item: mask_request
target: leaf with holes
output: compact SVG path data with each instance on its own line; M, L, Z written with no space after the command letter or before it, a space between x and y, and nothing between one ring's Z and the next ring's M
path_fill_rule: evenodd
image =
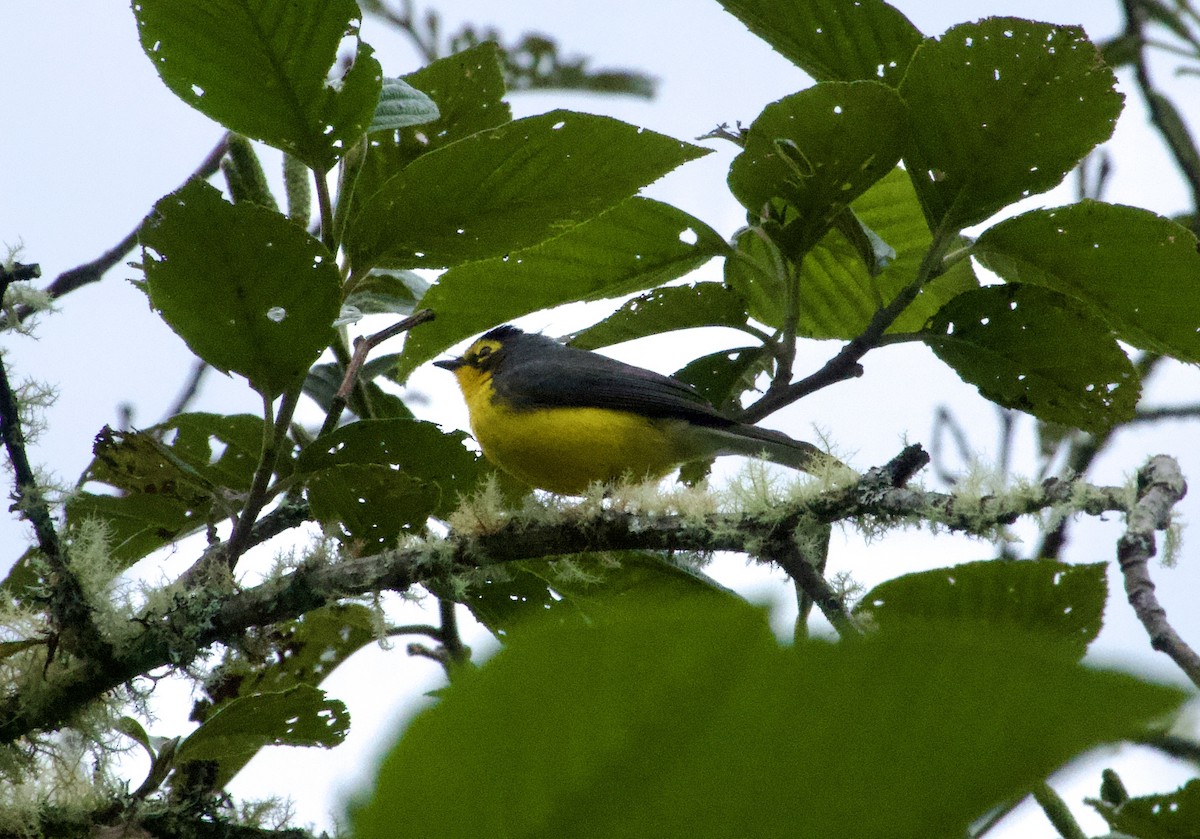
M421 305L439 312L437 320L416 327L409 333L397 375L405 378L416 366L471 335L515 317L565 303L617 297L657 286L688 273L729 248L721 236L703 222L673 206L642 198L634 198L548 242L503 257L465 264L448 270L421 300Z
M745 302L737 292L721 283L704 282L693 284L658 288L629 301L606 319L575 334L569 342L573 346L589 350L672 331L709 326L723 326L735 328L745 325L747 319Z
M1107 594L1106 563L1079 565L1047 560L996 560L974 562L900 576L878 585L861 599L855 614L867 613L873 625L885 631L896 622L929 620L978 621L997 628L1005 627L1042 635L1048 642L1058 643L1075 658L1080 660L1100 631Z
M365 551L393 548L401 533L421 528L442 502L442 494L436 485L404 473L388 465L376 464L348 463L318 470L306 476L307 496L314 518L339 539Z
M782 55L819 81L882 80L894 85L902 78L911 56L921 42L923 36L901 12L881 0L857 0L853 2L814 2L810 0L718 0L723 7Z
M1119 804L1104 801L1088 799L1088 803L1108 822L1114 836L1135 836L1139 839L1195 839L1198 834L1197 827L1200 823L1200 779L1192 779L1177 790L1167 793L1133 797Z
M113 556L127 565L156 549L233 512L232 501L250 487L263 439L263 419L249 415L224 416L205 413L185 413L143 431L119 432L106 428L97 436L94 447L95 458L80 477L80 488L96 483L120 494L98 494L87 490L74 493L67 502L67 525L77 527L86 519L102 520L108 530ZM290 474L291 459L280 457L278 474Z
M470 494L490 470L485 462L463 446L466 433L442 431L436 424L409 419L369 419L347 424L317 439L304 450L298 461L298 471L307 474L349 464L388 466L429 486L436 496L434 506L421 519L430 514L445 517L459 506L462 496Z
M745 148L731 163L728 180L731 191L752 215L764 215L773 198L784 199L791 211L780 220L784 227L775 238L787 255L796 258L805 253L831 228L836 217L855 199L892 169L904 151L907 134L905 107L894 90L876 82L825 82L768 105L752 124L745 137Z
M1116 79L1082 29L1011 18L993 18L953 27L937 39L926 40L916 52L899 89L909 108L913 144L904 156L931 228L959 229L984 220L1012 202L1057 185L1092 148L1110 138L1124 99L1115 89Z
M390 267L441 267L498 256L530 246L564 232L614 206L683 163L709 153L705 149L609 118L565 111L557 111L504 124L424 154L381 186L350 218L345 242L357 271L383 263Z
M334 337L333 323L341 305L341 285L337 263L321 243L279 214L248 203L228 204L216 189L201 181L193 181L160 200L139 233L151 304L199 357L220 370L240 373L264 396L272 398L298 383Z
M224 705L178 745L175 755L176 765L196 760L213 761L218 764L218 786L222 785L264 746L275 745L334 747L343 741L349 728L349 714L343 702L326 698L324 692L313 686L301 684L283 691L259 693L235 699Z
M985 265L1008 280L1045 286L1072 297L1105 318L1121 339L1140 348L1194 363L1200 362L1200 256L1195 235L1175 222L1139 208L1086 201L1056 209L1032 211L1005 221L985 231L973 250Z
M1035 286L1014 284L976 289L957 296L938 311L925 335L925 342L966 381L975 385L984 397L1002 406L1023 410L1043 420L1061 423L1089 431L1103 431L1132 417L1141 387L1135 369L1104 322L1063 294Z
M361 14L354 0L331 0L319 3L298 3L291 0L207 0L203 3L182 3L175 0L137 0L133 5L142 46L166 85L183 100L231 130L275 146L321 171L327 171L339 156L365 132L377 105L381 81L380 67L366 44L358 44L354 66L336 86L327 81L342 39L356 26Z

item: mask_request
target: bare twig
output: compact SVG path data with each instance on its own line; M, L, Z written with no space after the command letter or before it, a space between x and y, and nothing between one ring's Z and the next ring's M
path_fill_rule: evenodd
M1152 648L1165 653L1179 666L1194 684L1200 687L1200 657L1177 633L1167 620L1166 613L1155 595L1155 587L1149 575L1148 560L1156 554L1155 531L1168 527L1173 506L1186 494L1187 487L1176 460L1164 455L1157 455L1138 472L1138 500L1127 516L1126 530L1117 543L1117 555L1128 599L1149 635Z
M104 274L119 263L136 247L138 233L141 227L140 221L138 226L110 249L90 262L76 267L60 274L44 291L53 298L59 298L77 289L101 279ZM208 178L218 170L220 162L226 151L228 135L225 134L187 179ZM26 306L17 310L18 321L22 322L34 313L34 309Z
M189 377L175 402L168 410L163 420L164 422L185 411L198 394L201 382L210 367L203 359L195 359Z
M356 339L354 353L347 365L343 380L331 402L329 410L318 436L328 433L336 427L356 385L360 371L371 351L384 342L416 326L434 319L435 315L433 311L428 309L421 309L404 319L372 335Z

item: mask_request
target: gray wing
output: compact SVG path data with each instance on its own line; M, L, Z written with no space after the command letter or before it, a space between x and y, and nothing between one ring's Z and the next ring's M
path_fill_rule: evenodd
M714 408L690 386L678 380L594 353L559 345L535 347L507 360L505 374L494 382L497 391L519 408L558 407L562 406L607 408L632 412L657 418L677 418L708 426L724 427L735 424ZM514 380L520 383L519 388L513 386Z

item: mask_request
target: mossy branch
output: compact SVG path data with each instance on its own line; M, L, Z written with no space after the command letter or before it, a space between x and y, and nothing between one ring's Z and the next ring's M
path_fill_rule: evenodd
M214 643L233 643L248 630L296 618L320 606L385 590L404 592L424 582L455 575L474 576L491 564L585 552L622 550L733 551L755 555L801 524L849 522L876 530L889 524L925 523L953 531L984 534L1023 515L1056 508L1093 514L1129 510L1127 489L1056 479L993 496L952 495L899 485L925 454L914 446L886 466L871 470L860 480L794 500L769 502L753 512L729 512L704 515L642 514L600 504L539 508L501 516L472 532L452 532L447 538L430 538L370 556L311 561L249 589L234 591L226 587L179 587L169 608L139 615L106 668L87 662L59 662L46 670L33 666L25 679L9 684L0 695L0 742L10 742L30 733L60 728L91 701L137 677L161 668L186 665ZM844 620L845 610L836 597L818 587L808 592L836 626ZM280 515L277 531L304 514L296 504ZM1157 477L1139 504L1161 504ZM1159 507L1138 532L1163 522ZM1155 458L1156 475L1166 468L1167 458ZM37 690L30 690L26 679L38 679Z

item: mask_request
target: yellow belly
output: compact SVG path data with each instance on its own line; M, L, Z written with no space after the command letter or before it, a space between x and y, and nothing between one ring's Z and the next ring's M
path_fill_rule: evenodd
M488 400L488 405L473 405L471 412L472 429L486 456L501 468L533 486L563 494L581 494L594 482L612 482L627 476L637 480L649 477L661 477L688 458L670 432L679 421L649 420L631 413L594 408L564 408L544 410L516 411L504 408Z

